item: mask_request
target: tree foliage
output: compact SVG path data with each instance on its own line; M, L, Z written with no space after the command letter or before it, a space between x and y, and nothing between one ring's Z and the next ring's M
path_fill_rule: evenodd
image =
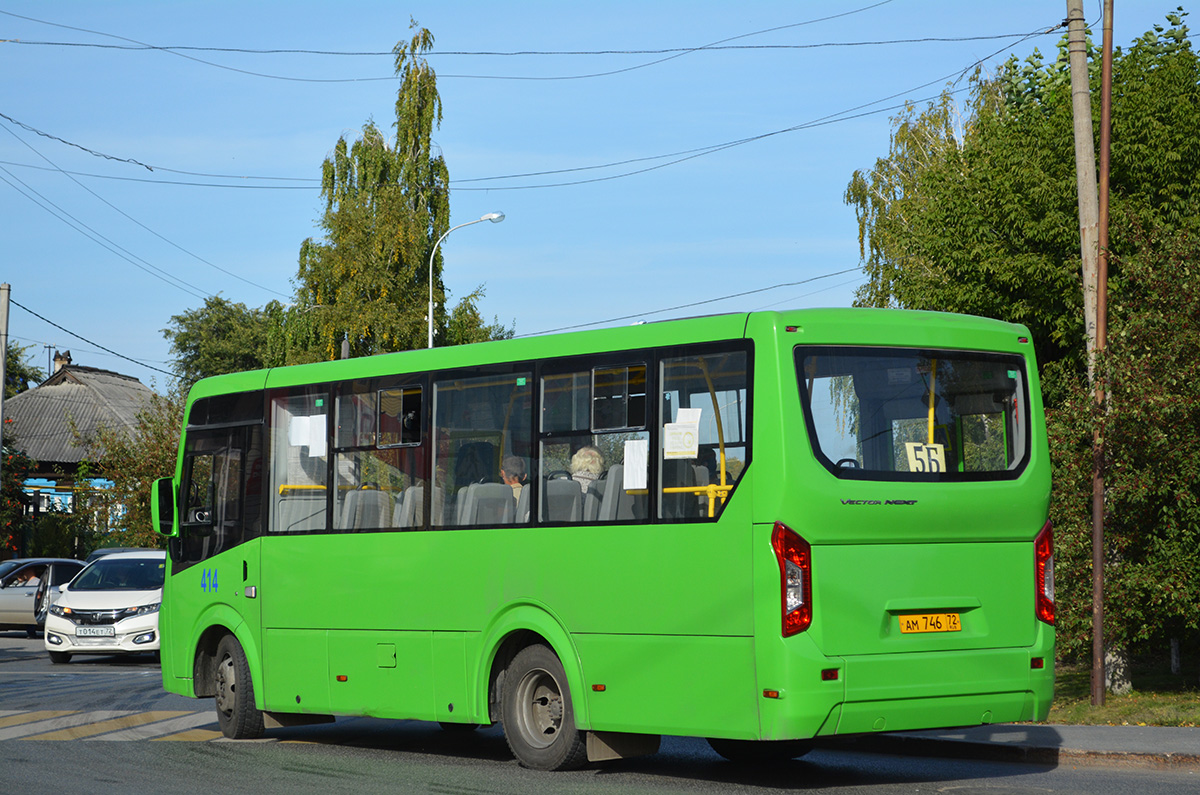
M1098 360L1098 373L1108 386L1108 403L1101 412L1084 376L1077 374L1063 387L1064 397L1048 416L1056 480L1052 516L1056 531L1060 618L1057 632L1062 653L1085 658L1090 648L1092 428L1102 423L1106 454L1105 563L1105 636L1113 645L1134 649L1163 644L1168 638L1194 637L1200 628L1200 484L1200 267L1200 245L1192 234L1182 232L1142 243L1143 256L1120 258L1123 278L1114 301L1109 346Z
M14 557L24 553L28 527L26 523L26 507L28 499L24 492L24 482L30 475L36 465L28 456L10 446L11 440L7 431L4 435L4 444L0 452L3 457L3 465L0 469L0 557Z
M136 430L103 426L92 435L80 437L80 441L89 452L89 461L84 474L112 481L112 488L95 491L88 505L78 509L90 512L90 525L104 529L101 546L162 546L151 522L150 505L151 485L155 479L174 475L186 393L179 384L165 395L153 394L136 416Z
M1046 63L1037 51L1022 64L1012 59L990 80L977 75L961 107L949 90L923 110L911 106L895 120L889 155L853 176L844 197L857 213L864 264L869 279L858 293L857 304L964 312L1024 323L1034 331L1040 362L1083 368L1085 347L1070 89L1064 39L1056 60ZM1109 244L1114 252L1133 253L1144 239L1137 231L1194 229L1200 222L1200 62L1192 52L1182 12L1168 16L1169 28L1159 26L1114 55ZM1093 119L1099 124L1098 70L1093 70ZM1119 280L1119 266L1110 275Z
M162 331L170 343L175 374L187 386L206 376L257 369L268 366L269 346L273 323L281 309L278 302L272 302L262 309L251 309L240 303L235 303L218 295L207 298L203 307L172 316L168 328Z
M325 238L305 240L300 250L296 317L311 333L307 342L320 358L337 358L343 338L349 339L352 356L422 347L426 334L426 306L429 284L429 256L437 239L449 228L449 177L445 160L432 141L433 130L441 123L442 109L435 74L422 55L433 46L433 34L413 23L415 32L410 42L395 47L395 70L401 81L395 108L394 137L389 141L373 121L363 125L361 136L350 145L343 136L322 166L322 196L326 204L320 223ZM440 253L433 263L435 302L443 298ZM444 329L445 316L435 317L439 327Z
M254 310L218 297L208 299L203 308L175 316L164 334L171 342L176 373L188 384L200 377L249 369L338 359L346 342L350 357L425 347L427 334L427 306L431 277L430 254L449 224L449 180L447 164L432 139L443 113L435 73L423 56L434 44L433 34L413 22L411 39L394 47L396 75L400 78L390 139L372 120L363 125L360 136L352 142L341 136L321 167L323 210L318 222L324 236L306 239L301 245L293 306L273 302ZM486 323L477 306L484 293L482 285L446 312L442 260L440 249L432 262L435 339L443 345L511 337L514 331L498 322Z
M46 376L44 372L30 362L28 352L35 346L31 345L24 346L10 337L7 344L5 382L4 386L6 398L10 398L41 382Z
M858 291L857 304L964 312L1024 323L1032 329L1042 371L1055 475L1052 510L1057 542L1060 653L1084 657L1090 645L1092 430L1102 421L1108 462L1106 516L1106 639L1131 650L1197 629L1200 508L1200 357L1197 256L1200 237L1200 68L1181 10L1114 55L1110 192L1110 343L1096 370L1110 386L1108 407L1099 413L1087 381L1070 88L1065 43L1053 62L1036 53L1021 64L1013 58L989 79L977 74L961 106L950 89L926 108L910 107L895 120L889 153L869 169L855 172L844 196L857 213L867 283ZM1093 120L1099 124L1099 69L1092 68Z

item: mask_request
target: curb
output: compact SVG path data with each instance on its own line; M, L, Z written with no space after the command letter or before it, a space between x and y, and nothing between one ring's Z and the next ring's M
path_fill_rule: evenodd
M1184 753L1151 753L1089 750L1025 745L1010 743L984 743L961 740L884 734L821 740L815 746L819 748L899 755L985 760L1051 766L1065 765L1091 765L1178 769L1192 767L1200 770L1200 754Z

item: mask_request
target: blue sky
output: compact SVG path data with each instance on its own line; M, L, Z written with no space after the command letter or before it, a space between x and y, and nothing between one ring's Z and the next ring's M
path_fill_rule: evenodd
M74 362L123 372L162 388L170 350L161 332L173 315L201 306L211 293L257 308L272 299L290 302L300 243L318 231L320 165L342 134L352 140L369 118L390 130L396 89L391 56L343 56L69 46L145 44L168 47L386 52L410 35L410 16L433 32L444 118L436 137L452 176L452 225L503 210L506 221L460 228L442 243L451 302L484 284L483 312L527 334L587 323L606 325L714 312L849 305L861 280L855 213L841 199L852 173L887 153L891 117L905 100L921 103L978 61L993 70L1010 54L1053 53L1063 31L1027 37L1063 21L1066 3L1038 0L986 3L915 0L827 2L393 2L0 2L0 68L6 76L0 119L0 210L5 234L0 279L12 285L9 335L29 345L36 364L46 367L48 346L73 353ZM1124 0L1115 6L1115 44L1126 46L1180 3ZM450 53L583 52L696 48L722 41L739 49L604 55L458 55ZM802 127L689 159L664 156ZM1100 2L1087 0L1085 10L1099 37ZM586 168L538 177L472 181L497 176Z

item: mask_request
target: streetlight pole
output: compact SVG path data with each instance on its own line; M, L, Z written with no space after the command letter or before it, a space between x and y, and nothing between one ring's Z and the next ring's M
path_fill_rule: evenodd
M433 297L433 265L437 250L444 239L452 232L460 228L485 221L490 221L494 223L498 223L504 220L505 216L503 212L493 212L484 215L478 219L455 226L446 231L436 242L431 252L429 263L429 290L428 313L428 333L427 348L433 348L433 314L434 310Z

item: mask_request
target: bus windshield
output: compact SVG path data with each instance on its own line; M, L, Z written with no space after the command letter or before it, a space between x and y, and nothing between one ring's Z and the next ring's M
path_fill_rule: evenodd
M1028 398L1024 360L1021 356L977 352L840 346L799 346L795 353L802 402L815 454L830 471L842 478L880 480L1001 480L1017 477L1029 457Z

